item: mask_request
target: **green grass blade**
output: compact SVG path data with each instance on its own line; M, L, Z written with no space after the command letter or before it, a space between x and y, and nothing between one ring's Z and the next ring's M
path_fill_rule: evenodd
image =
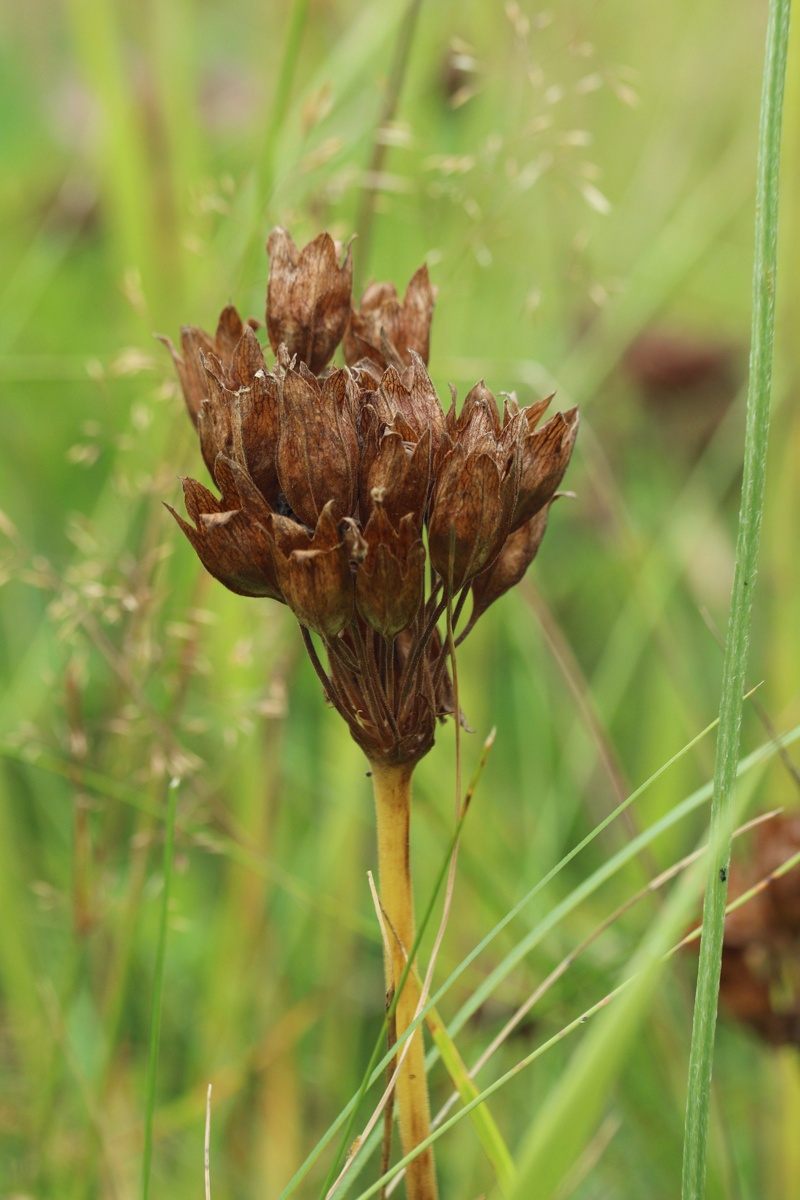
M513 1160L500 1131L487 1105L479 1103L471 1112L472 1121L478 1138L495 1174L501 1193L505 1196L510 1190L517 1175ZM479 1098L479 1089L470 1076L467 1068L456 1046L435 1009L431 1009L427 1018L427 1025L446 1070L464 1105L468 1105Z
M152 998L148 1066L147 1073L142 1180L142 1200L148 1200L152 1154L152 1139L161 1016L170 888L172 874L175 821L179 781L174 779L169 784L163 863L163 889Z
M563 918L656 838L710 799L713 784L708 783L693 793L629 843L570 894L524 938L524 953L528 952ZM657 771L534 886L462 961L442 984L396 1045L400 1045L437 1004L479 955L525 906L590 842L630 803L644 792L716 725L716 720ZM456 1015L446 1029L452 1039L472 1013L505 977L524 955L516 946ZM351 1113L361 1096L361 1092L351 1099L310 1153L278 1199L285 1200L292 1194ZM738 763L738 774L742 776L770 761L777 752L777 743L773 741L761 746ZM375 1065L369 1083L373 1084L380 1078L387 1063L396 1051L396 1046ZM789 746L800 738L800 725L780 737L780 745ZM354 1171L337 1192L343 1196L354 1177ZM429 1069L439 1054L435 1048L429 1052ZM373 1146L369 1141L359 1153L369 1154ZM484 1101L490 1093L486 1090L480 1094ZM437 1133L453 1124L452 1118ZM460 1112L472 1111L472 1103Z
M711 811L711 842L708 858L701 947L690 1056L684 1147L682 1200L699 1200L705 1194L706 1160L711 1079L724 926L733 798L741 728L742 702L764 495L773 351L781 122L791 0L771 0L759 135L752 336L743 482L736 561L726 649Z

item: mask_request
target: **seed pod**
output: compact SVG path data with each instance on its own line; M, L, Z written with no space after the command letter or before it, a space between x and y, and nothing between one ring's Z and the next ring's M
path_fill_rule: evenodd
M322 233L302 250L298 250L287 230L277 227L270 235L267 245L270 261L267 303L267 329L272 348L276 353L281 344L314 374L318 374L329 362L341 339L350 314L352 283L352 254L348 246L342 266L338 265L336 247L329 234Z
M321 384L303 366L300 371L288 370L279 386L279 426L277 456L277 472L281 487L291 508L302 522L313 528L326 503L333 500L339 517L354 514L358 491L358 440L354 415L356 400L355 385L347 369L333 371Z
M557 413L538 430L529 429L523 444L519 491L512 522L512 530L519 528L552 499L563 478L571 456L578 430L579 418L577 407L562 413ZM524 414L534 410L523 410Z
M356 579L356 596L358 608L364 620L385 638L390 639L413 623L422 601L424 580L425 549L411 513L404 517L397 532L383 509L381 489L376 489L373 498L374 508L363 535L367 545L367 554L358 571Z
M352 615L354 590L347 546L341 536L333 511L333 502L329 502L322 510L312 538L304 527L288 518L271 515L268 533L278 580L285 599L300 623L325 638L332 639L345 627Z
M263 527L241 508L226 508L202 485L190 478L182 479L187 512L195 525L188 524L170 505L166 506L176 520L207 570L230 590L241 595L284 600L275 569L270 545Z
M422 265L414 275L408 285L401 305L393 283L371 283L362 296L359 310L353 310L344 335L345 359L349 366L366 357L382 369L392 366L400 371L412 361L411 352L415 352L427 365L430 349L430 330L436 293L430 282L426 265Z

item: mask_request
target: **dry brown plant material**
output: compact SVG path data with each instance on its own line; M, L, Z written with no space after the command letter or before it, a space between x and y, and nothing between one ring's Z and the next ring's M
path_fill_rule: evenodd
M549 510L572 454L578 426L577 410L557 414L539 427L550 397L524 409L507 397L501 414L496 399L482 381L472 388L459 411L455 391L445 412L427 370L435 292L424 265L413 275L401 303L393 284L370 284L357 311L352 306L352 265L349 246L344 256L326 232L299 251L286 230L276 229L269 237L270 271L265 325L276 361L269 367L251 321L243 323L233 306L225 308L213 337L192 326L182 329L180 356L167 338L203 457L221 498L191 478L183 481L189 522L170 509L209 573L237 594L275 599L291 607L328 701L340 713L370 762L376 799L382 904L395 940L386 961L387 983L396 984L415 937L408 858L411 782L414 767L433 745L437 721L453 715L455 704L448 659L450 642L439 628L448 609L456 627L470 594L473 609L459 642L491 604L521 579L539 549ZM430 1131L421 1027L413 1034L397 1086L403 1152L411 1152ZM432 1200L437 1191L430 1149L409 1165L406 1184L410 1200ZM410 983L396 1006L398 1038L413 1019L416 993ZM328 365L342 342L345 366Z

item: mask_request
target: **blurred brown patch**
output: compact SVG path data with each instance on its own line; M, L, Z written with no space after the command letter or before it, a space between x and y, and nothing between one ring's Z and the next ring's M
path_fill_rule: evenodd
M775 870L800 851L800 813L775 818L758 827L751 861L731 866L729 881L729 900L739 896L762 880L769 879L769 885L726 918L720 989L721 1007L728 1015L745 1024L771 1045L800 1044L800 871L797 866L778 878L770 878Z
M740 353L732 345L721 341L707 340L672 331L652 329L644 333L630 346L623 359L623 369L636 386L647 409L662 428L670 442L683 448L694 457L702 451L728 408L743 380Z

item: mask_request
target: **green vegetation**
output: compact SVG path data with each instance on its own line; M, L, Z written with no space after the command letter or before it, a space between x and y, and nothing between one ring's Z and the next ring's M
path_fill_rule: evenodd
M706 841L723 657L712 629L726 629L734 564L745 424L759 100L766 21L764 7L674 0L559 6L355 3L207 6L180 0L72 0L48 11L8 6L0 17L0 384L3 406L0 656L0 1196L74 1199L202 1195L206 1089L211 1082L211 1194L228 1198L319 1197L384 1021L382 945L366 873L376 868L373 804L363 758L323 699L290 615L276 604L236 598L205 575L160 501L181 505L178 475L203 473L167 353L152 337L191 322L211 329L226 302L263 317L268 230L281 222L301 245L324 227L343 240L360 224L359 274L404 283L425 258L439 290L430 369L443 397L451 380L462 395L479 378L527 403L556 389L559 408L580 403L582 425L567 484L529 578L486 614L457 659L460 703L475 732L460 737L464 780L473 776L491 728L498 730L461 833L454 901L430 996L453 1041L428 1039L433 1113L448 1101L460 1061L471 1067L531 993L542 993L461 1096L491 1094L477 1124L456 1101L435 1144L443 1200L490 1196L512 1156L520 1194L577 1198L678 1195L696 959L690 952L656 963L700 915L702 861L599 927L648 882ZM793 330L800 315L800 51L794 39L786 87L773 424L747 680L790 748L800 722L800 561L797 554L800 437ZM800 1193L800 1074L794 1048L768 1048L726 1019L718 1025L710 1108L707 1196L775 1200ZM424 914L452 846L457 771L452 723L416 772L412 838L418 913ZM796 802L796 785L750 702L745 702L736 819ZM380 1167L380 1122L370 1159L348 1175L350 1196L373 1194ZM385 1079L381 1045L375 1080L352 1125L363 1130ZM441 896L421 938L424 968L440 922Z

